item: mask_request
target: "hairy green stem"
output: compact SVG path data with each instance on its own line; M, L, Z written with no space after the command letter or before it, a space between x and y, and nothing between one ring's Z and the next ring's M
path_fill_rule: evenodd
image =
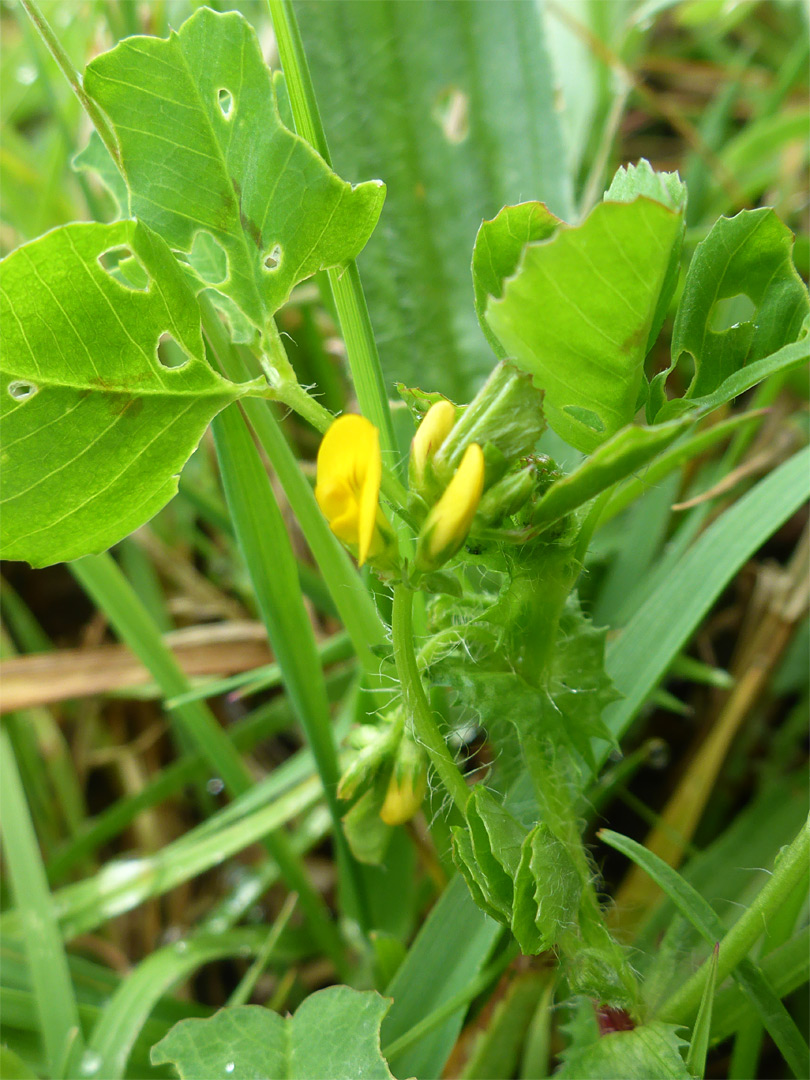
M458 809L463 812L469 797L469 789L448 748L431 709L420 677L414 652L412 614L413 592L401 583L394 588L392 628L394 656L405 706L413 725L415 737L426 749L432 764Z
M778 912L805 875L810 854L810 818L808 818L796 838L780 855L770 878L749 907L720 942L718 970L719 985L749 953L752 947L767 929L769 918ZM660 1011L660 1018L667 1022L687 1025L696 1014L710 970L711 957L670 999Z

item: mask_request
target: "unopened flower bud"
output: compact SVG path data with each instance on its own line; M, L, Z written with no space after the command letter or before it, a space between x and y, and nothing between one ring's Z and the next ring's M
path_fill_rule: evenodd
M428 468L433 457L453 427L456 417L456 409L449 400L439 400L432 405L421 422L412 441L409 464L409 483L412 490L421 494L428 485Z
M469 531L483 492L485 467L484 455L479 444L472 443L467 448L459 466L443 494L428 515L418 540L415 563L420 572L428 572L437 569L457 552L462 545Z
M417 813L421 806L427 790L427 765L424 752L407 736L402 742L379 816L385 824L393 826L405 823Z
M496 525L522 508L534 491L537 483L537 473L533 466L529 465L517 471L509 473L487 490L480 503L478 513L481 523L489 526Z

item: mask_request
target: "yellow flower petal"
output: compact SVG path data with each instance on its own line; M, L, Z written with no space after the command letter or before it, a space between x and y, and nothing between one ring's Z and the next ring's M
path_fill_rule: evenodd
M317 459L316 499L332 530L343 542L358 549L359 563L363 564L368 556L383 550L384 542L377 526L378 507L381 478L381 459L378 429L369 421L360 415L345 414L334 421L323 437Z
M441 498L431 510L423 527L417 550L416 562L420 569L426 571L437 568L459 549L468 533L483 493L485 466L483 451L478 444L471 443L467 448L459 466Z
M410 470L414 486L419 487L422 482L427 464L444 441L455 423L456 409L449 400L440 400L433 404L423 418L412 440L410 456Z

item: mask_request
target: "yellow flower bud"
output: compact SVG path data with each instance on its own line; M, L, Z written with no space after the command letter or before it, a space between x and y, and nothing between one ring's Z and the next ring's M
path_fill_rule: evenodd
M418 569L426 573L438 568L458 551L467 536L481 498L484 484L485 464L483 452L479 444L471 443L467 448L459 466L441 498L430 511L419 538L415 561Z
M427 790L427 778L425 765L421 762L421 767L404 768L398 776L399 771L396 767L391 777L384 802L379 812L380 819L387 825L394 826L402 824L410 820L420 809Z
M409 470L409 478L412 489L418 491L424 486L427 465L452 429L456 418L456 409L449 400L439 400L432 405L422 420L411 443Z
M381 553L386 545L379 526L379 494L382 472L379 433L376 427L364 417L347 413L333 422L322 439L317 459L316 499L334 534L347 545L356 548L360 566L368 557Z

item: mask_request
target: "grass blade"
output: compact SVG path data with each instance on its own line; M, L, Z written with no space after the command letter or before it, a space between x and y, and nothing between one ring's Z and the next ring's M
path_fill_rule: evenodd
M698 1077L704 1077L711 1025L712 1011L716 985L719 949L719 944L715 944L712 955L710 971L693 1029L691 1041L686 1062L687 1068L692 1075Z
M78 1008L43 864L8 732L2 727L0 731L0 814L2 818L5 855L10 874L12 889L19 913L21 934L24 940L35 994L42 1036L51 1075L59 1078L68 1046L77 1038L77 1052L81 1052L82 1040Z
M804 448L759 483L711 526L684 555L668 576L638 609L618 639L607 646L606 667L623 699L606 710L605 719L615 736L620 739L642 705L724 588L747 560L807 500L810 469L810 450ZM604 747L598 756L601 763L607 755L609 747ZM669 612L669 617L662 621L661 612Z
M712 944L721 943L720 978L724 978L730 972L754 1006L796 1076L802 1076L808 1060L807 1045L797 1027L760 968L748 959L738 959L734 966L734 953L723 955L723 945L733 933L739 939L742 922L743 941L753 943L765 927L761 898L773 881L773 876L754 902L728 935L722 922L706 900L679 874L658 857L636 842L610 830L601 830L599 836L602 841L622 853L647 872L672 901L684 917ZM664 1007L662 1018L672 1021L677 1014L680 1023L688 1016L688 1009L679 1003L682 997L688 1003L695 995L678 995ZM803 873L800 850L794 853L793 861ZM800 847L803 834L805 848L807 828L799 837ZM700 969L711 972L711 966ZM745 956L746 948L739 955Z

